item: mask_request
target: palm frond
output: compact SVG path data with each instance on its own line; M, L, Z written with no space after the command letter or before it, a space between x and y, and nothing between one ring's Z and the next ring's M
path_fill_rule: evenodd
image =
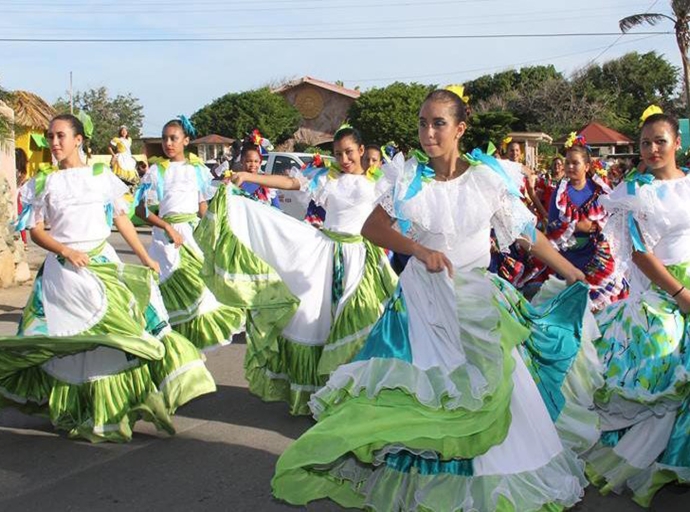
M651 25L655 25L664 20L669 20L675 23L675 20L667 15L659 13L645 13L641 14L638 14L625 17L619 21L619 25L620 29L623 33L627 33L630 29L646 23Z
M678 20L679 19L688 18L690 15L690 0L671 0L671 6L672 10Z

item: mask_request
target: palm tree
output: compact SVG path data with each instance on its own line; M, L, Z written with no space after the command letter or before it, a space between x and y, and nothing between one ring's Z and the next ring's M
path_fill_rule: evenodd
M671 8L675 17L666 14L656 13L647 13L632 15L624 18L619 21L619 27L623 33L627 33L631 28L647 23L651 25L655 25L664 20L669 20L674 23L675 34L678 47L681 53L684 77L684 85L686 100L686 106L690 114L690 59L688 56L688 50L690 46L690 31L689 27L690 19L690 0L671 0Z
M13 128L9 118L2 114L0 114L0 149L4 148L8 141L12 136L12 130ZM6 100L9 97L9 93L0 86L0 101Z

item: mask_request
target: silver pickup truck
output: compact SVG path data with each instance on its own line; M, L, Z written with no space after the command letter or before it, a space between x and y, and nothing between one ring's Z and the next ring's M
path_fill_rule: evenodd
M306 153L284 152L269 152L267 157L262 166L262 171L268 175L289 175L291 169L294 168L300 169L312 162L314 158L314 154ZM280 207L282 211L295 218L303 221L309 202L309 197L307 192L278 190L278 195L280 202ZM333 157L327 156L322 156L322 158L334 161Z

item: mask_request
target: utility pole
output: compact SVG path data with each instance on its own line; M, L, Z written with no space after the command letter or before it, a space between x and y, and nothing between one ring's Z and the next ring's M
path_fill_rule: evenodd
M69 98L70 96L70 114L74 115L73 104L73 79L72 81L73 75L71 70L69 75L70 77Z

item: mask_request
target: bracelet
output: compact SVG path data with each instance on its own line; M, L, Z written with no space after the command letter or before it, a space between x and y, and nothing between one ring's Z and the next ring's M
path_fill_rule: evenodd
M685 290L685 286L683 284L680 289L672 295L672 298L674 298L680 294L681 292Z

